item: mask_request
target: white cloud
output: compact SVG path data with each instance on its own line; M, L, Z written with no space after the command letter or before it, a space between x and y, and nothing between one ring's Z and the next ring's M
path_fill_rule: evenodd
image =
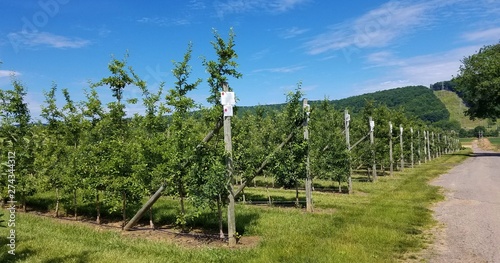
M189 9L194 10L202 10L206 9L206 5L204 1L198 0L190 0L188 4Z
M266 54L269 54L271 50L272 49L267 48L259 51L258 51L251 55L251 60L258 60L262 59L268 55Z
M19 76L22 75L18 72L9 70L0 70L0 78L2 78L14 76Z
M463 58L477 52L481 46L477 45L473 45L455 49L447 52L431 54L406 58L398 58L387 52L381 52L372 54L372 59L368 59L369 63L374 67L385 67L386 75L379 78L369 80L363 83L358 84L355 86L363 86L361 93L371 92L381 90L411 85L422 85L427 86L436 82L450 79L457 74Z
M226 0L224 1L217 1L213 4L219 18L232 14L240 14L250 12L263 12L275 14L276 13L281 13L289 11L304 3L308 2L310 0Z
M462 38L466 40L471 42L476 41L497 42L500 40L500 27L495 27L497 28L492 28L483 30L479 30L474 32L469 32L462 35Z
M309 29L294 27L283 30L284 31L280 33L280 37L285 38L283 39L288 39L296 37L309 31Z
M429 16L430 11L434 4L432 2L420 3L408 3L400 1L394 1L385 4L351 21L348 21L330 26L326 33L319 34L305 44L308 53L313 55L322 53L333 50L338 50L354 46L358 48L375 47L384 47L392 43L396 39L402 36L409 34L418 29L429 25L431 20Z
M192 23L189 16L186 16L182 17L175 18L165 17L143 17L137 20L137 22L144 24L153 24L153 25L165 27L170 26L181 26L188 25L192 24Z
M31 33L25 32L15 32L8 34L8 38L13 47L17 49L20 48L32 48L40 46L44 46L48 47L65 49L63 48L81 48L87 46L92 43L90 41L78 38L74 38L57 35L51 33L45 32L35 32Z
M286 67L269 68L263 69L258 69L253 71L254 73L261 72L281 73L292 73L300 70L306 67L302 66L288 66Z

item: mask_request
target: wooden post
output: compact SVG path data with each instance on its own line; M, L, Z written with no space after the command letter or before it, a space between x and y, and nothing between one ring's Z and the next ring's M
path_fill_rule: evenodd
M393 153L392 136L392 131L393 125L392 127L392 122L389 121L389 148L390 166L390 176L394 175L393 174Z
M158 200L161 195L162 191L165 189L165 185L161 185L159 189L156 192L147 202L124 227L123 230L127 231L131 229L139 220L143 215L146 212L151 208L154 203Z
M434 132L431 133L432 137L432 147L434 154L433 158L437 158L438 156L437 147L436 149L435 141Z
M370 115L369 119L370 131L370 140L372 155L372 181L374 182L377 180L376 163L375 149L374 140L374 130L375 124L372 117Z
M428 161L431 161L431 156L430 141L430 133L431 132L427 131L427 157Z
M306 155L307 153L306 160L306 180L305 184L306 196L306 211L309 212L313 212L312 193L312 180L310 170L309 144L309 133L308 126L310 110L310 105L306 102L308 102L306 98L303 101L303 108L305 117L304 126L304 139L306 142L307 148Z
M223 125L224 133L224 138L226 161L226 171L228 195L229 202L228 207L227 213L228 229L228 239L230 248L236 246L236 240L235 236L236 232L235 211L235 196L233 188L233 168L232 149L231 126L231 116L224 116L224 121ZM229 92L227 83L223 83L223 92Z
M439 153L439 157L441 157L443 154L443 148L441 142L441 134L438 133L437 136Z
M347 109L346 108L344 118L345 116L345 130L346 140L346 144L349 154L349 166L348 185L348 193L350 194L352 191L352 172L351 157L350 141L349 128L350 116Z
M414 168L414 151L413 146L414 148L413 143L413 129L414 128L410 127L411 139L410 137L411 151L411 168Z
M404 171L404 154L403 149L404 151L403 146L403 127L401 123L400 125L400 146L401 152L400 156L401 160L400 158L401 171Z
M427 162L427 139L426 132L424 129L423 133L424 145L424 163Z
M418 145L417 143L418 148L417 146L418 163L420 166L421 162L421 141L420 130L418 130L417 133L417 139Z

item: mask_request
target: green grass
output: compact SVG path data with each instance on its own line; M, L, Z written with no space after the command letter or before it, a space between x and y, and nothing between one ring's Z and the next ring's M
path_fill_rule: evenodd
M201 248L185 248L167 241L153 241L144 239L124 237L117 231L99 231L87 226L61 223L29 214L17 213L17 248L15 257L5 254L7 238L0 239L1 251L0 262L183 262L396 262L404 260L406 256L425 247L428 241L421 232L433 225L432 213L429 209L430 204L442 199L439 188L428 185L428 180L435 178L466 158L469 152L465 151L454 155L448 155L391 177L381 177L377 183L354 182L354 194L350 195L327 192L313 192L316 213L306 213L303 209L237 204L237 230L245 236L260 236L261 242L256 248L234 249L205 247ZM158 220L168 220L175 211L171 207L178 204L171 198L162 198L156 209ZM248 200L266 200L267 192L265 188L247 188L245 192ZM271 194L284 200L294 200L295 190L268 189ZM7 236L8 228L1 228L0 236ZM305 195L301 191L301 199Z
M462 128L469 129L473 129L478 126L482 126L487 127L488 125L487 120L476 120L474 121L470 120L468 116L465 116L463 112L467 109L460 97L455 93L451 91L442 90L440 91L434 91L434 94L443 102L450 113L450 120L458 120Z
M472 143L473 139L474 140L478 138L459 138L460 143Z
M499 151L500 149L500 137L489 137L488 139L492 145L492 146L496 148L495 150Z
M491 143L495 145L500 145L500 137L490 137L488 138Z

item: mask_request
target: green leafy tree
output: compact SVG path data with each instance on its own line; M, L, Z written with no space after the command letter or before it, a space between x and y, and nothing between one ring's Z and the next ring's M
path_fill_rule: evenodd
M56 104L56 95L57 87L54 83L50 90L44 94L45 96L45 105L42 106L42 111L41 116L45 121L46 125L43 130L42 140L39 147L36 152L35 166L38 167L40 176L42 176L43 185L45 190L49 190L54 189L56 198L55 211L56 218L59 214L61 195L61 189L64 185L64 175L63 171L67 165L66 158L68 153L64 139L64 126L63 114Z
M166 104L173 108L173 112L171 116L171 124L168 129L170 135L168 139L168 148L165 152L170 153L165 159L167 166L167 172L169 175L167 178L169 185L173 185L173 193L180 198L180 212L176 222L182 226L186 225L185 199L188 193L187 192L186 178L189 174L190 167L185 165L194 154L196 143L193 124L189 117L189 111L195 107L195 101L188 97L187 93L195 89L201 81L201 78L192 83L188 83L189 76L191 71L189 64L191 58L192 46L190 43L184 57L182 62L174 62L174 68L172 72L176 80L174 88L169 90L166 99Z
M99 148L101 161L99 166L107 175L110 180L106 184L107 190L106 192L111 213L121 209L123 222L124 225L127 219L126 213L128 203L136 204L140 201L142 189L140 184L140 180L134 172L134 165L137 159L136 155L139 151L140 146L135 140L131 140L130 135L129 123L125 119L125 104L122 103L123 91L128 85L136 85L136 80L133 79L134 74L131 67L126 68L127 63L126 58L122 60L113 59L108 66L111 75L92 85L94 87L105 86L109 86L116 101L108 103L107 107L109 111L104 116L99 123L98 128L105 137L101 141Z
M82 133L81 146L76 153L81 164L77 168L77 174L82 177L83 182L81 187L87 192L91 193L87 199L91 199L95 198L96 217L96 221L99 225L101 222L101 205L103 201L101 197L107 186L108 174L99 167L102 160L101 151L101 147L104 136L100 129L100 122L105 116L104 110L95 87L90 86L90 91L85 92L86 99L83 103L82 108L82 116L83 114L82 127L85 132Z
M212 110L209 116L213 121L221 122L222 106L220 102L220 93L228 82L228 77L239 78L243 75L235 69L239 66L235 60L238 56L234 48L235 44L234 39L235 35L232 28L229 33L229 37L227 41L225 40L214 30L215 41L211 42L217 56L217 60L208 60L204 59L203 64L210 76L207 80L210 87L210 94L207 101L213 105ZM234 236L236 232L235 215L235 200L237 193L233 187L233 180L231 172L227 173L230 178L226 178L227 182L226 190L229 203L228 206L228 227L229 245L233 247L236 243L236 239ZM223 153L226 158L226 163L231 166L232 161L232 157L231 153L219 152L215 152L211 154L218 154ZM229 167L228 172L233 168Z
M337 111L329 101L325 99L318 106L314 107L311 113L311 157L313 174L319 178L329 180L334 180L339 183L338 188L338 192L342 191L341 187L342 183L346 181L349 173L348 162L348 152L345 146L345 137L343 132L344 126L343 122L344 118L341 112Z
M460 67L459 73L453 80L457 85L456 89L462 94L462 98L469 107L465 113L472 119L481 118L490 118L494 120L500 117L500 43L498 44L485 46L480 49L478 53L464 58Z
M275 160L272 169L277 183L287 188L294 188L296 191L296 204L299 205L299 193L298 189L300 181L305 178L306 172L307 143L304 139L303 131L299 128L304 121L304 115L302 103L303 94L299 86L296 91L287 94L287 103L284 110L279 118L279 129L283 141L288 134L292 134L292 139L278 152L274 156Z
M26 198L36 192L34 161L35 158L34 153L35 143L31 122L30 124L31 116L29 110L28 105L25 101L26 93L26 89L20 81L13 79L12 83L13 89L9 90L0 90L0 107L2 119L2 133L1 137L9 143L6 151L15 152L16 176L15 182L16 188L16 193L20 198L20 203L26 212ZM1 158L6 159L6 153Z

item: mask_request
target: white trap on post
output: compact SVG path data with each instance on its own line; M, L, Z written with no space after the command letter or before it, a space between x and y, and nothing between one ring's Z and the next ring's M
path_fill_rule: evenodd
M228 92L225 91L221 92L221 103L223 106L223 110L224 116L233 116L233 107L235 104L235 97L234 92Z

